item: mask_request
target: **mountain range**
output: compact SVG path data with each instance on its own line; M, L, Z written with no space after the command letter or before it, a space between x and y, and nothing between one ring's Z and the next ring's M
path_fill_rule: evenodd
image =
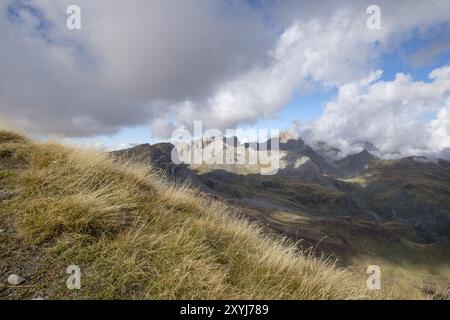
M375 157L368 149L374 148L367 142L363 151L338 160L325 156L324 147L328 148L328 152L338 152L338 148L331 148L322 143L313 148L301 139L282 135L280 139L280 171L275 175L266 176L255 173L242 171L242 166L230 165L196 165L176 164L172 162L171 155L174 145L167 143L140 145L129 149L113 152L115 156L135 160L152 166L162 171L171 179L180 183L187 181L202 191L232 204L239 213L261 222L270 228L311 245L321 244L326 248L328 244L342 244L338 251L351 251L353 246L345 245L347 241L338 228L332 233L325 231L310 230L330 224L334 229L342 224L352 227L362 224L382 238L397 238L401 235L417 243L447 243L450 238L450 162L443 160L430 161L423 157L412 157L395 160L385 160ZM240 146L259 150L260 144L241 144L236 137L233 145L224 144L226 148L236 148ZM202 144L205 148L210 142ZM301 220L305 225L296 223ZM265 144L270 148L271 142ZM347 231L345 226L340 229Z
M195 298L254 297L255 291L260 298L345 299L367 296L413 298L450 299L449 200L450 162L414 157L396 160L379 159L366 150L339 160L333 160L320 154L317 147L312 147L299 138L281 137L277 154L273 143L241 143L236 139L222 147L228 156L237 150L234 160L239 161L243 151L267 149L281 157L278 174L262 175L255 167L235 164L185 164L172 157L175 146L169 143L147 144L108 154L49 143L36 142L17 134L0 130L1 205L0 210L0 275L8 284L0 283L0 297L26 298L131 298L166 297ZM66 265L75 263L83 269L83 290L79 293L66 289ZM366 293L367 266L379 266L384 291ZM218 141L201 141L201 148L219 147Z

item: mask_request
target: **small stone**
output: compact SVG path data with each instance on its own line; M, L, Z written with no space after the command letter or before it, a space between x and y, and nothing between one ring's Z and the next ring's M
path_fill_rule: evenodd
M26 279L22 277L15 274L13 274L8 277L8 283L12 285L19 285L26 281Z
M45 298L41 297L37 297L35 298L30 299L32 300L45 300Z
M6 231L4 229L0 229L0 234L4 233Z
M0 189L0 199L1 201L6 200L8 200L15 196L15 192L10 191L5 189Z

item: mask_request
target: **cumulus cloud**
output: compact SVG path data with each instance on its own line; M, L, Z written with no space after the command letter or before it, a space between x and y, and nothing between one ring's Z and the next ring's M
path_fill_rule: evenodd
M449 160L450 158L450 103L450 99L446 99L446 106L442 107L439 111L436 118L432 120L429 126L428 131L430 135L430 149L435 150L441 151Z
M414 81L410 75L398 73L393 81L384 81L380 80L382 72L379 70L360 80L347 83L341 86L336 99L326 104L323 115L319 118L306 126L304 133L309 141L325 141L330 144L340 147L346 153L354 151L351 147L363 141L367 141L376 145L379 150L379 155L386 157L410 156L415 155L438 156L446 152L446 148L450 148L450 66L445 66L432 71L429 76L429 81Z
M0 5L4 19L0 19L0 112L23 122L28 128L45 133L62 133L73 136L85 136L112 133L123 127L148 124L155 135L168 136L175 127L191 127L195 120L203 120L205 127L230 128L271 116L282 109L294 94L325 87L337 87L352 83L374 69L381 54L393 50L415 30L425 33L430 26L448 21L450 6L444 1L377 1L382 8L382 30L371 31L366 28L366 9L370 1L317 1L230 1L184 0L134 1L78 0L77 4L82 8L82 31L70 31L65 28L66 9L72 0L51 1L4 0ZM433 126L441 127L445 121L436 120Z
M319 85L334 86L362 74L366 69L370 46L361 47L358 55L352 54L359 41L365 41L364 32L359 36L349 36L357 23L344 13L338 15L328 24L324 23L317 18L303 23L297 22L281 34L274 50L270 51L270 63L266 66L252 69L225 83L216 90L207 100L203 102L209 112L207 116L209 125L220 128L231 127L239 123L250 122L262 117L271 115L278 111L291 99L293 94L301 90L305 91ZM183 124L188 125L199 117L197 110L202 105L194 101L188 101L178 107L183 116L178 120Z
M273 37L265 29L262 17L251 6L239 1L194 1L190 2L178 0L151 1L77 1L82 13L82 31L71 31L66 28L66 8L72 1L42 1L8 0L0 3L0 36L2 49L0 53L0 110L13 118L22 120L32 128L45 132L59 132L71 135L89 135L114 132L122 127L150 123L173 112L172 106L187 100L201 100L227 79L235 77L245 69L264 62Z
M321 3L321 6L287 1L284 6L289 7L290 19L284 22L286 27L279 37L274 49L269 52L270 59L267 65L252 69L223 84L204 102L186 101L177 108L182 116L177 119L179 124L187 126L195 120L199 120L198 108L202 107L209 111L203 118L209 125L220 128L229 127L241 123L250 123L262 117L268 117L281 110L295 93L301 93L318 88L339 86L351 80L360 78L376 65L377 59L381 54L391 52L402 41L398 39L407 39L414 28L420 26L424 32L429 26L448 19L444 12L450 13L450 7L439 4L434 9L419 2L403 2L394 7L390 2L383 2L383 29L373 32L366 27L366 13L367 3L355 2L343 6L341 2ZM399 13L408 9L412 9L408 19ZM326 6L330 10L323 10Z

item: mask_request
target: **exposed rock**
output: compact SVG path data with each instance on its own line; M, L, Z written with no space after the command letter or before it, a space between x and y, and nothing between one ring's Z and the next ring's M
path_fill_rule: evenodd
M26 279L18 275L14 274L13 274L8 277L8 283L11 285L19 285L26 281Z
M314 148L316 152L326 160L331 163L332 163L340 158L342 152L339 148L335 147L329 145L323 141L319 141L314 144Z
M323 173L334 173L335 171L333 167L321 156L310 146L304 142L301 138L294 140L289 140L285 143L280 143L280 150L288 152L289 157L298 159L304 156L308 157Z
M351 155L344 158L335 162L340 173L345 176L353 176L361 174L363 171L367 170L370 164L376 158L371 153L366 150L359 153Z
M10 191L5 189L0 189L0 201L8 200L15 196L15 192Z

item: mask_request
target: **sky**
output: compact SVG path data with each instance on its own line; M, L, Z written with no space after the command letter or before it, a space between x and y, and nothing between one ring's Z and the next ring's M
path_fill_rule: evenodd
M178 127L192 130L195 121L202 121L204 128L228 129L239 128L294 130L309 143L323 141L342 150L342 155L358 151L358 142L368 141L376 145L382 157L421 155L450 159L450 2L446 0L305 1L297 0L151 0L108 1L104 0L1 0L0 8L0 114L38 137L57 137L71 143L108 149L118 149L142 143L154 143L167 140ZM66 27L68 5L78 5L81 10L81 30L71 30ZM380 8L380 28L370 29L366 24L373 14L366 11L371 4Z

